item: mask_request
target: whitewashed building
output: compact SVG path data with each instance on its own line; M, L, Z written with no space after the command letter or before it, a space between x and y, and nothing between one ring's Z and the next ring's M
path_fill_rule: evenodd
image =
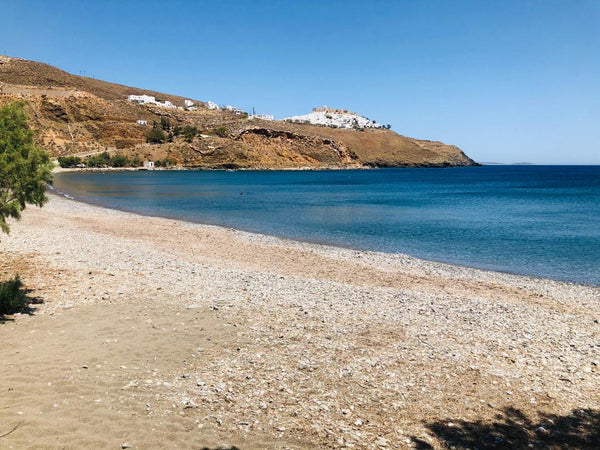
M227 105L223 108L226 110L232 112L236 114L243 114L244 112L242 109L234 107L231 105Z
M156 100L154 96L150 96L143 94L145 95L129 95L127 99L131 102L135 102L143 104L150 103L156 104Z
M274 116L273 115L263 114L255 114L249 116L249 119L259 119L263 120L272 121L274 120Z
M127 99L131 102L137 103L145 105L146 104L150 104L162 107L171 108L177 108L170 101L166 101L162 102L156 100L155 96L150 96L143 94L145 95L129 95Z
M147 121L145 120L140 120L142 119L138 120L137 119L137 123L140 125L146 126L147 125Z
M184 106L186 107L190 107L194 106L194 102L191 100L188 99L184 100Z
M206 103L206 107L209 109L214 110L219 110L220 108L217 104L211 101L207 101Z
M143 163L143 167L149 169L151 169L155 167L155 165L153 161L144 161Z

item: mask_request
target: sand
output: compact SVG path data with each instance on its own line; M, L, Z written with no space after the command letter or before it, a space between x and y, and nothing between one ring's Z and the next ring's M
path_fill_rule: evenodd
M295 242L228 229L107 210L54 196L44 209L28 208L9 236L0 236L0 277L4 279L18 272L35 300L31 314L18 314L0 323L0 448L252 448L442 448L457 428L464 434L468 424L492 424L511 407L520 411L524 431L551 434L555 421L538 422L549 415L566 416L578 409L600 409L600 289L423 261L403 255L390 255ZM510 443L510 436L495 437Z

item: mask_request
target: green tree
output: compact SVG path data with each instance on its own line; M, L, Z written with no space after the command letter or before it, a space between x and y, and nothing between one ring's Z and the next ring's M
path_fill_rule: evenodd
M75 167L80 164L82 163L82 161L80 157L74 156L62 156L58 158L58 162L61 168L68 168Z
M168 117L161 117L160 122L161 128L165 131L169 131L171 127L170 120Z
M46 185L52 181L52 164L47 153L34 145L34 134L27 124L28 117L24 110L24 102L18 102L0 107L0 229L7 234L9 229L6 219L10 217L19 220L21 212L27 204L33 204L41 207L47 200L45 193Z
M128 157L124 155L120 154L118 154L113 156L110 160L110 165L117 168L126 167L130 165L130 161Z
M147 142L150 143L161 143L165 142L166 138L166 135L162 129L158 128L152 128L154 129L148 131L147 136Z

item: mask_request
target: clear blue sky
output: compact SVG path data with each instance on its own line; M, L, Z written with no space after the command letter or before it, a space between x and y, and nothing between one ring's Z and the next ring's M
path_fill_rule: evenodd
M216 102L272 114L279 118L309 112L313 106L324 105L347 108L387 125L400 134L456 144L477 161L600 164L600 0L485 1L308 1L105 1L47 1L3 0L0 53L46 62L75 74L85 74L109 81Z

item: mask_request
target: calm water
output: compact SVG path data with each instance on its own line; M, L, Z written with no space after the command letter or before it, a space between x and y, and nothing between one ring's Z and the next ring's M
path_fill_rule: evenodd
M476 267L551 278L600 286L600 166L486 166L444 169L400 169L300 172L259 171L229 172L204 171L96 172L63 173L55 176L55 190L67 193L79 201L145 214L219 225L302 240L377 251L407 253L418 257Z

